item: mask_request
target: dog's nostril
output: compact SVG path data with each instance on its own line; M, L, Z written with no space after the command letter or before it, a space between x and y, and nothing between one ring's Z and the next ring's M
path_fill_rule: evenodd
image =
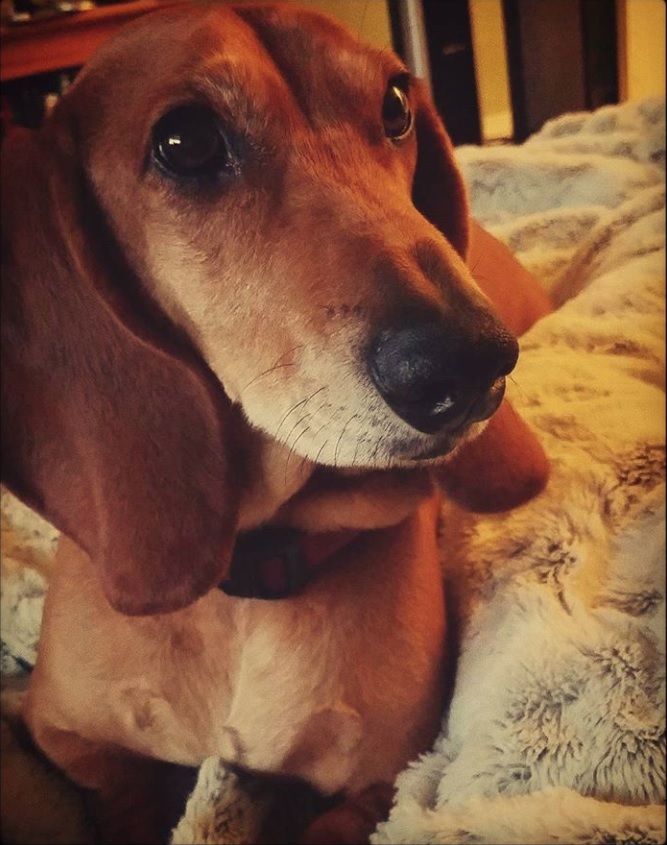
M403 375L399 378L392 378L385 367L376 365L370 368L371 376L384 400L397 414L412 426L426 433L435 433L460 413L464 403L464 399L461 387L451 380L433 379L427 372L427 368L418 366L403 368ZM411 374L410 378L404 377L408 370Z
M410 339L406 345L404 339L400 338L385 338L376 349L376 354L372 356L371 367L374 372L374 379L382 394L400 403L436 403L454 395L457 391L456 385L452 379L443 379L438 367L438 362L428 351L411 348Z
M429 409L431 413L444 413L452 409L460 399L461 391L459 386L452 380L433 379L428 376L424 378L417 378L389 389L385 397L389 402L393 401L396 405L415 406L422 406Z
M492 332L480 337L468 337L435 322L381 333L371 347L368 362L368 372L380 394L395 413L415 428L425 433L433 433L460 425L472 419L481 419L491 414L497 405L504 389L504 376L512 370L516 362L518 351L516 341L506 333Z
M501 343L502 351L498 358L497 377L503 377L509 375L514 369L517 363L519 354L519 348L518 343L515 338L507 335Z

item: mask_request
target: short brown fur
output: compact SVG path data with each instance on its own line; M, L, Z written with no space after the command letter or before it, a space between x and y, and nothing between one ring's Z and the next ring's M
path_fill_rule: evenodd
M549 465L532 433L505 401L481 434L441 461L410 461L409 450L429 446L429 437L410 432L373 393L354 355L386 311L416 304L445 314L459 301L482 315L494 312L518 335L550 309L547 297L504 247L472 222L450 143L421 83L410 88L415 130L402 146L384 139L378 114L387 80L404 70L396 58L372 50L320 15L290 7L192 7L164 9L132 25L99 52L39 131L9 137L3 156L3 471L7 485L63 531L26 713L33 736L49 757L80 785L96 790L117 831L102 832L107 841L152 841L139 813L119 797L130 754L192 766L215 754L252 771L303 778L326 793L344 791L353 803L316 822L306 841L363 842L387 804L383 786L435 738L442 710L445 624L437 545L438 483L466 508L497 511L515 507L543 489ZM216 588L226 573L236 534L264 523L289 524L313 533L355 527L361 534L314 576L304 593L278 602L231 598ZM191 196L168 181L145 156L151 127L167 107L192 97L210 99L247 148L242 178L223 194ZM300 398L319 392L330 402L320 410L303 400L327 436L289 416Z

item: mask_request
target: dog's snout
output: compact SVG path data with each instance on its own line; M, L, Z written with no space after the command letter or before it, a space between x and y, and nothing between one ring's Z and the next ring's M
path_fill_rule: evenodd
M467 331L454 323L441 320L414 323L402 321L402 325L382 330L371 345L368 360L368 372L380 394L395 413L413 427L425 433L436 433L445 429L454 430L468 423L488 418L498 408L504 392L504 377L512 371L518 358L517 340L492 318L482 321L478 331Z

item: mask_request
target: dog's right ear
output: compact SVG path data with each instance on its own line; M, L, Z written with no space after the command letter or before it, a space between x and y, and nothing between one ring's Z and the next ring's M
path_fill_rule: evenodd
M415 116L415 126L417 141L417 159L412 191L414 205L422 215L442 233L461 256L466 259L470 241L470 218L468 200L461 173L455 162L453 145L437 112L423 81L416 81L414 85L416 107Z
M456 453L437 467L435 474L449 497L462 507L475 513L494 513L508 511L532 499L546 487L550 474L550 462L536 435L505 399L481 434L475 439L462 445Z
M153 305L139 295L140 284L125 264L79 164L73 139L61 122L34 133L19 130L7 139L3 150L2 389L2 475L7 486L81 546L99 568L104 591L112 606L127 615L169 612L191 603L223 578L231 555L237 516L237 489L230 445L230 405L208 368L175 332L170 335Z

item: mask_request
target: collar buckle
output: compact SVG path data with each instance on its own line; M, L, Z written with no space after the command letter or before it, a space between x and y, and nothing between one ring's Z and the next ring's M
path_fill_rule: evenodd
M297 595L302 591L307 582L308 564L302 546L303 532L296 528L285 526L265 526L241 535L237 539L232 558L228 578L220 584L220 589L228 595L243 598L257 598L267 600L277 600Z

